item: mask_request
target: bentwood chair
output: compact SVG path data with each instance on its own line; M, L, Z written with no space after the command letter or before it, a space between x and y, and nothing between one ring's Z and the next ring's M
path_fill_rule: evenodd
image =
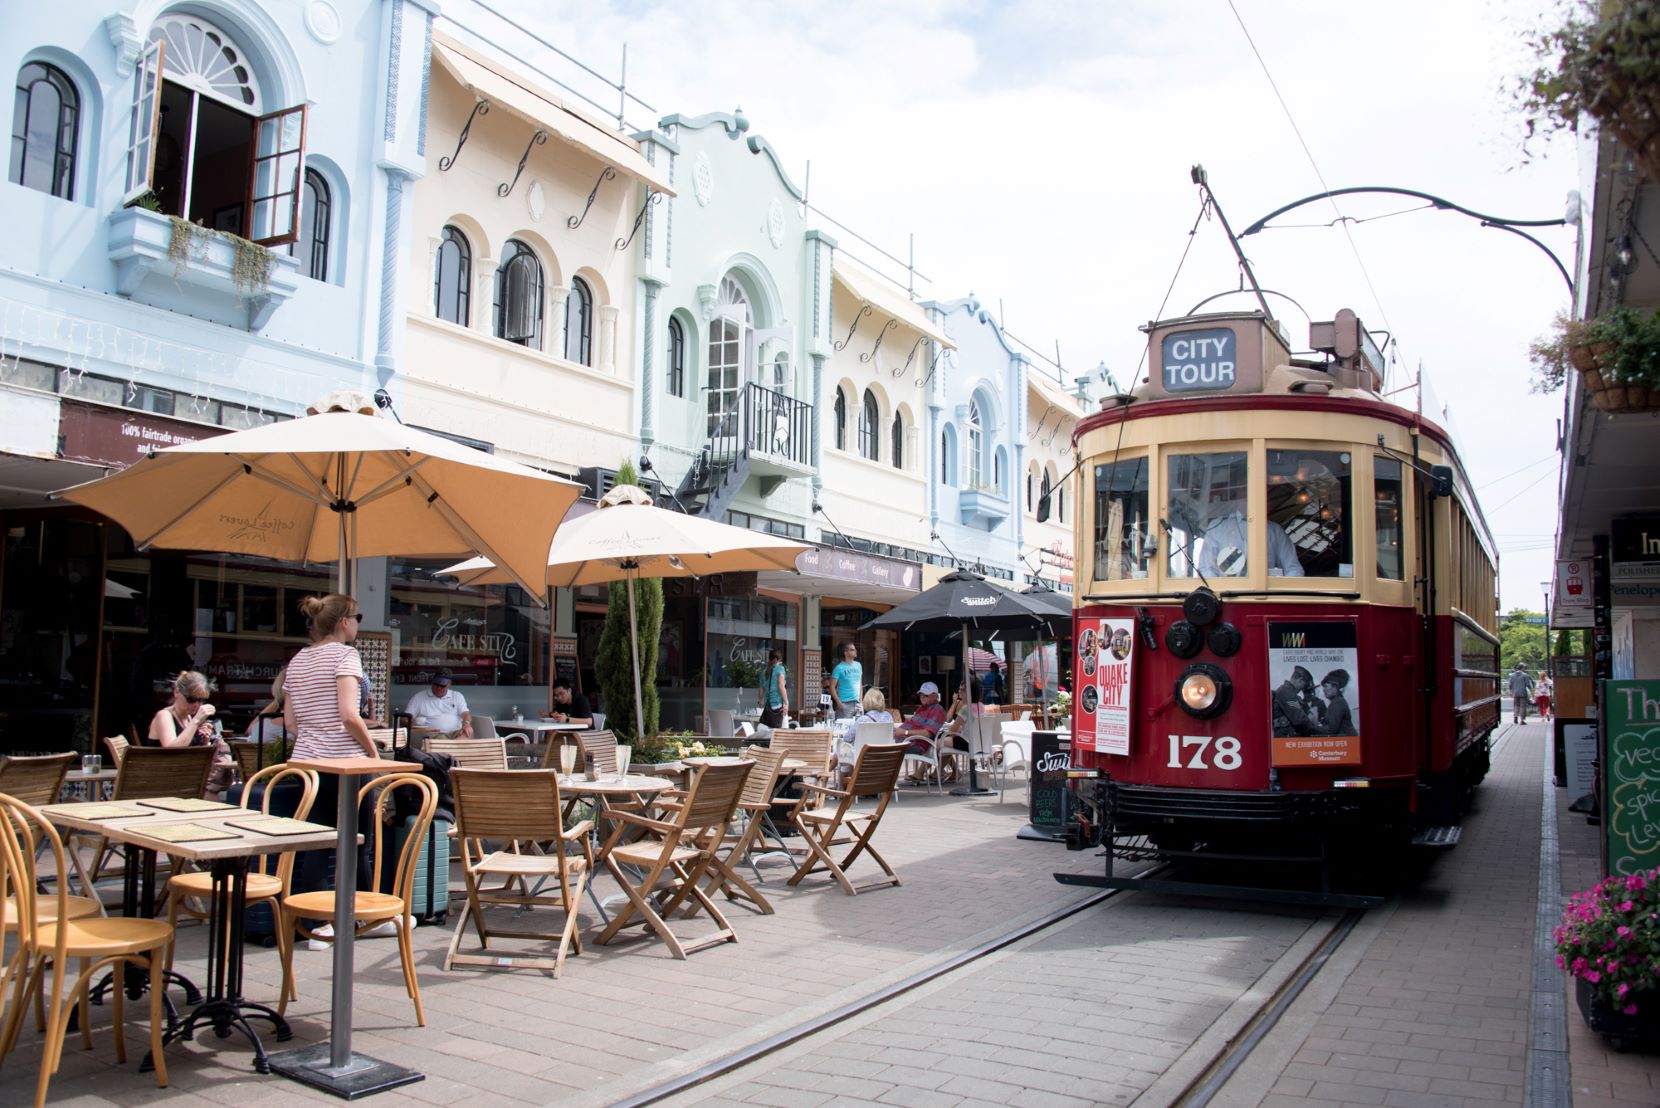
M601 853L606 866L629 900L627 904L594 940L601 945L609 944L625 927L645 926L656 932L676 959L684 960L690 952L715 944L738 941L734 929L700 885L713 865L754 763L738 761L696 767L686 797L663 819L648 818L634 812L613 812L610 817L617 824ZM717 930L688 941L676 935L666 921L690 896L715 924ZM620 840L627 831L643 832L645 837L625 843ZM635 878L623 867L632 867L642 875Z
M415 865L435 813L438 793L435 784L420 773L400 773L382 776L365 784L358 792L358 807L371 797L374 804L371 888L379 890L384 866L393 866L393 892L356 891L353 903L354 924L359 932L389 920L395 921L406 989L414 1004L418 1024L425 1026L424 1010L419 992L412 947L413 920L411 894ZM303 925L301 920L334 919L336 892L329 890L281 896L277 935L283 971L278 1013L283 1015L290 998L298 999L292 965L296 933L313 940L324 938ZM422 803L397 858L387 858L394 791L406 787L418 790Z
M162 1039L165 1031L163 959L174 929L166 922L152 919L92 916L75 919L65 883L59 880L55 893L39 893L34 843L44 843L59 874L66 864L63 842L50 822L36 809L0 793L0 889L7 895L6 919L16 905L18 950L0 969L0 997L11 984L13 994L0 1030L0 1059L15 1047L27 1003L46 990L48 967L52 975L46 1025L34 1104L43 1107L51 1078L59 1068L72 1013L77 1013L84 1047L93 1045L88 988L93 976L124 961L149 970L150 1045L158 1088L168 1084ZM111 989L117 1061L125 1062L125 989ZM66 973L71 958L80 961L80 973L66 990Z
M0 792L31 806L39 806L58 802L64 779L76 757L72 752L41 756L11 756L0 759Z
M277 788L291 781L303 790L293 818L302 821L308 818L319 787L317 771L277 764L257 772L244 783L241 801L243 809L252 810L257 800L261 815L269 816ZM275 856L263 855L250 867L245 886L245 902L247 906L278 899L288 894L295 853L290 851ZM213 875L205 870L174 875L167 884L168 923L176 927L179 915L205 920L210 916L189 906L188 899L201 899L213 896ZM174 950L171 944L168 949L167 969L172 970Z
M847 895L900 883L898 875L870 843L889 803L908 748L904 743L889 746L869 745L861 749L847 788L839 790L807 785L808 792L819 798L820 804L804 803L793 819L811 853L787 883L793 888L822 864ZM845 871L865 852L881 869L886 877L855 886ZM855 802L861 796L877 796L874 809L855 809ZM851 850L838 862L833 855L832 848L851 844Z
M577 910L592 873L591 820L564 826L557 770L486 770L463 768L451 772L467 901L456 923L443 968L448 970L457 965L551 969L556 980L561 976L568 951L581 955ZM563 924L558 932L505 930L490 926L487 909L512 906L517 908L554 907L564 912ZM493 938L538 939L558 943L554 956L517 954L489 948ZM484 953L456 953L470 918ZM555 844L547 853L520 851L545 841ZM488 849L486 840L505 843L506 849ZM485 885L486 878L502 878L500 885ZM532 891L526 884L534 878L538 882Z

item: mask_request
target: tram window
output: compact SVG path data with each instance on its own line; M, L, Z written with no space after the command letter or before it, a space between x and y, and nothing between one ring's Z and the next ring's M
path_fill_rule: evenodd
M1402 580L1404 576L1402 556L1402 507L1403 491L1401 462L1392 458L1374 457L1374 472L1377 552L1376 574L1381 579Z
M1146 578L1153 543L1148 529L1148 459L1140 458L1095 466L1095 497L1094 576L1097 581Z
M1166 574L1173 577L1243 577L1249 569L1247 518L1248 462L1244 450L1216 453L1172 456L1169 460L1167 509L1170 532Z
M1267 510L1269 522L1270 575L1352 578L1354 574L1351 529L1351 456L1348 452L1295 449L1270 449L1267 453ZM1284 551L1283 558L1275 553L1277 542ZM1293 552L1296 560L1295 569L1290 563Z

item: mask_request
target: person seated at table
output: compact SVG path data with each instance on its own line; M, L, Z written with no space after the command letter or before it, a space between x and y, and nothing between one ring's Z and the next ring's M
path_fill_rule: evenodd
M172 684L172 702L152 717L146 739L149 745L172 748L211 744L217 736L216 707L208 702L210 690L207 678L199 672L187 670L178 674Z
M971 749L965 734L967 716L985 716L987 709L983 701L983 691L979 682L970 679L965 686L959 686L954 695L951 707L947 713L946 721L940 730L939 741L948 740L953 748L968 753ZM956 773L956 760L952 759L946 768L946 782L954 781Z
M589 702L583 693L575 689L567 678L559 678L553 683L552 692L554 707L551 718L556 722L581 724L591 728L593 723L593 712Z
M887 710L885 696L879 689L872 687L865 694L862 701L862 711L855 719L855 723L895 723L892 713Z
M921 708L908 720L895 727L895 740L907 740L917 753L932 754L935 737L945 722L946 714L940 702L940 690L933 681L923 682L918 691ZM921 784L923 779L920 771L909 776L912 784Z
M411 697L406 710L414 721L414 726L436 732L445 738L473 738L472 717L462 693L452 690L453 674L446 667L436 673L428 689L418 692Z

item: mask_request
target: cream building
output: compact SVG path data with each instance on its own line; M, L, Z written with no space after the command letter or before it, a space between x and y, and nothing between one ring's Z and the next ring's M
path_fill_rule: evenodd
M490 446L515 460L577 477L585 469L611 470L637 454L635 300L637 244L630 242L645 205L672 188L635 141L516 70L453 38L433 36L426 175L413 189L412 254L417 269L407 294L407 352L394 396L405 421Z
M1038 577L1055 590L1070 593L1073 581L1074 527L1078 514L1073 491L1078 483L1071 473L1074 463L1071 435L1078 419L1084 414L1083 403L1034 366L1028 365L1026 376L1025 474L1020 505L1023 515L1021 584L1030 584ZM1050 494L1050 511L1046 522L1038 522L1038 502L1046 492Z

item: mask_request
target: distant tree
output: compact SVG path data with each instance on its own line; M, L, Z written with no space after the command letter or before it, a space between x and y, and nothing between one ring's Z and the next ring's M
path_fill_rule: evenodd
M656 735L659 729L660 704L656 678L664 604L662 580L652 578L635 581L635 606L638 620L637 639L639 651L641 704L644 714L644 727L636 721L627 588L625 582L613 582L609 587L609 602L598 649L596 668L608 728L624 739L633 740ZM617 485L638 483L634 464L625 461L618 471ZM624 507L602 510L631 510Z
M1544 668L1548 649L1547 631L1542 622L1542 613L1521 609L1514 609L1500 618L1500 672L1509 672L1519 660L1530 672L1535 673ZM1529 618L1541 621L1529 623Z

